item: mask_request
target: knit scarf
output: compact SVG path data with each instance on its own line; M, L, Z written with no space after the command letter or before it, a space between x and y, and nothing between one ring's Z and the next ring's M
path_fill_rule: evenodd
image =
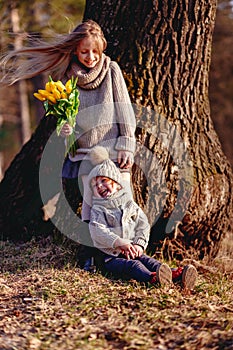
M70 79L72 75L79 78L77 83L78 87L79 87L86 90L91 90L97 88L102 82L106 75L107 71L108 71L111 59L107 56L103 54L102 53L100 61L96 64L96 66L88 71L83 67L81 67L78 63L74 62L72 63L71 68L67 74Z
M125 205L126 203L129 205L131 205L132 201L132 197L130 196L128 192L127 192L123 189L121 189L111 196L107 198L106 199L93 197L93 204L101 205L105 207L110 209L113 208L118 208L122 205Z

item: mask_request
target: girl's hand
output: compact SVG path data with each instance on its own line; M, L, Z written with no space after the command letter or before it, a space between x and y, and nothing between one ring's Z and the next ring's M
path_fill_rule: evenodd
M121 150L122 151L118 151L118 158L117 160L119 165L121 169L124 169L131 168L134 162L134 157L132 152Z
M72 134L73 130L73 128L67 123L65 123L62 128L60 134L62 137L70 136Z

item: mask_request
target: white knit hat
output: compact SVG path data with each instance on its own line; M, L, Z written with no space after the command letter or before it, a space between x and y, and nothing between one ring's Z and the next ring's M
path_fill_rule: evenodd
M88 183L90 184L91 180L96 177L98 176L102 176L107 177L115 181L121 185L121 175L120 171L109 157L109 153L108 153L107 149L101 146L96 146L91 150L90 155L90 159L93 165L96 165L91 171L88 176Z

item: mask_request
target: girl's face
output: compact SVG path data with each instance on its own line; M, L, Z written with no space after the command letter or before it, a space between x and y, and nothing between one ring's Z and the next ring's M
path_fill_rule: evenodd
M94 196L98 198L106 198L112 195L118 191L121 187L118 183L107 177L101 176L97 176L97 177L92 179L91 181L91 185L93 193Z
M101 56L100 50L98 45L97 42L90 37L88 37L83 39L79 42L76 50L76 54L79 62L86 67L90 69L90 68L94 68L99 61Z

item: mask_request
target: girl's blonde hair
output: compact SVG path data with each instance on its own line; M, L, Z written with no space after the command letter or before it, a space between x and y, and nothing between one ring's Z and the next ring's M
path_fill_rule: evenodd
M23 48L18 50L14 50L6 55L0 62L3 75L0 82L7 84L12 84L18 81L18 80L31 78L39 74L46 72L52 76L55 81L63 78L72 63L76 58L75 53L79 42L83 39L91 36L96 42L100 52L100 54L107 48L107 43L100 26L92 20L88 20L78 25L71 33L64 35L58 35L51 44L34 38L32 36L28 36L28 40L33 46ZM21 58L26 58L26 60L22 60Z

